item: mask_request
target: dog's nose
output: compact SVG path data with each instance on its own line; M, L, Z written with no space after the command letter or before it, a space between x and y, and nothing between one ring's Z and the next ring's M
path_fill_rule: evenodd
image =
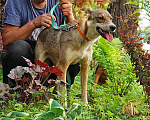
M113 31L117 28L115 27L117 26L111 25L109 26L111 31Z

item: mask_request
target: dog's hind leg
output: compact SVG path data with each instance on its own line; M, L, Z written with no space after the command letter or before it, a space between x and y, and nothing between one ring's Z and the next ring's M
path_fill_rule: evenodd
M58 80L63 80L66 84L66 74L69 64L65 64L64 62L58 62L58 64L56 66L63 72L62 76L58 76L58 78L57 76ZM59 84L58 84L56 88L57 90L61 95L61 104L66 107L67 107L67 98L66 95L67 97L67 92L64 94L62 94L63 90L66 90L66 86L67 85L63 86Z
M43 48L41 43L37 42L36 47L35 55L35 59L37 59L43 62L45 61L48 56L48 54L47 54L45 49Z
M103 71L100 67L100 65L98 65L96 72L95 80L94 83L97 84L98 84L99 79L103 72ZM93 87L95 90L96 86L96 85L94 85Z

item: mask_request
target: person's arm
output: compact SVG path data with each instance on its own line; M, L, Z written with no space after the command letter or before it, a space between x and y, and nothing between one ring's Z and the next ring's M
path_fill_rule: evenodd
M3 34L2 35L3 41L3 45L5 46L9 45L14 42L18 40L25 40L32 32L35 28L34 24L32 23L34 22L28 22L27 24L20 28L18 26L8 25L10 24L6 24L2 25L4 26Z
M64 16L66 16L67 19L66 20L67 23L69 23L74 20L73 11L72 10L72 6L70 2L66 0L61 0L60 4L59 2L60 5L59 10L60 8Z
M28 38L31 34L35 28L42 27L40 26L50 27L51 23L51 17L49 13L45 13L47 14L44 14L38 17L24 25L25 26L20 27L7 24L4 24L4 29L2 34L3 40L3 45L5 46L9 45L14 42L18 40L24 40ZM55 20L57 19L53 16Z

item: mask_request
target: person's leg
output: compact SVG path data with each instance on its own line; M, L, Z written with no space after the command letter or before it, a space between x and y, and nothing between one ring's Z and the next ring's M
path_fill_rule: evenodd
M78 73L79 73L80 69L79 63L78 63L74 65L70 65L68 69L70 75L71 81L71 86L74 82L74 80ZM68 82L70 83L69 80Z
M8 80L8 76L6 76L10 73L11 69L15 68L17 66L21 66L25 67L28 66L24 59L21 57L23 56L29 59L33 62L34 62L34 49L35 45L36 44L32 43L26 41L20 40L15 42L9 47L9 48L5 54L4 54L2 58L3 74L3 82L7 84L10 84ZM12 82L10 87L14 87L15 85L15 81L13 80L10 81Z

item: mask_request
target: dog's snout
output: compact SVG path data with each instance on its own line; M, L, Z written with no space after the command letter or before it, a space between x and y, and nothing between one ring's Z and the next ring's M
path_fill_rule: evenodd
M115 31L116 27L115 25L111 25L109 26L111 31Z

